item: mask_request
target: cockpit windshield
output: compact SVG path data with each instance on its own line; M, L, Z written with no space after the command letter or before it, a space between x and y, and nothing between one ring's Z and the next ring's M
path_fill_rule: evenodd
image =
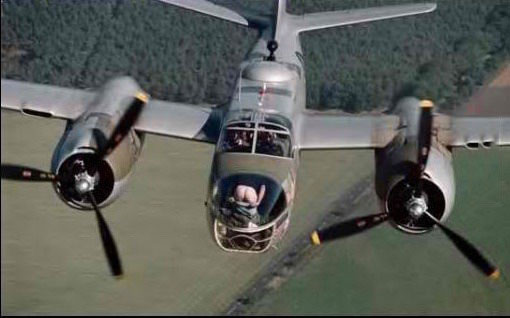
M222 145L222 151L225 152L250 153L252 152L253 145L254 131L250 130L236 129L227 129L225 133L224 138Z
M263 154L282 157L290 157L290 138L288 134L279 133L272 131L262 131L257 132L257 140L256 144L255 153L259 154Z
M278 119L278 116L271 115L265 117L260 121L240 121L234 120L229 123L224 130L220 144L219 151L223 152L246 153L252 153L282 157L291 157L292 153L292 145L291 138L288 126L291 126L287 122Z

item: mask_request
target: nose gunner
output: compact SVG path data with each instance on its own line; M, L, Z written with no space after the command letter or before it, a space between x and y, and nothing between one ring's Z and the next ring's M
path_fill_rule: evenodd
M238 185L234 192L234 196L230 198L233 203L234 209L232 216L244 227L257 227L260 220L260 216L258 213L257 208L264 197L266 188L265 189L265 185L261 185L258 194L254 188L249 186L243 185Z

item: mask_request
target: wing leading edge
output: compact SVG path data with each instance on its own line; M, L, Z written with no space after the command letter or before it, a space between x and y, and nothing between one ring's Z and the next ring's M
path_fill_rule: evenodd
M333 149L361 149L380 148L386 146L396 135L400 117L391 115L352 115L333 113L334 114L322 113L316 113L307 111L301 115L299 140L297 141L299 149L306 150Z
M292 23L293 27L298 33L308 31L340 26L350 25L360 23L376 21L427 13L434 11L438 6L434 3L423 3L421 4L397 5L371 8L323 12L307 14L300 16L292 16Z
M360 149L381 148L387 146L399 132L400 118L395 115L347 115L343 113L320 113L306 112L301 116L300 125L300 133L298 141L299 148L304 150L325 149ZM510 117L456 117L437 113L434 117L434 128L438 142L449 147L473 147L510 146Z
M510 146L510 117L452 117L444 115L438 115L436 122L437 136L440 143L453 147L476 147L480 145L485 147L496 146Z
M248 26L249 24L248 20L244 17L238 13L234 11L229 9L204 0L159 0L159 1L179 7L197 12L215 17L224 20L239 24L241 25Z
M1 107L8 110L19 111L25 114L49 118L55 118L76 121L94 101L97 94L93 91L65 88L47 85L22 82L1 79ZM135 126L135 130L142 132L199 141L215 143L218 136L222 118L222 112L220 108L212 108L186 104L154 100L150 100L146 105Z
M212 143L216 143L219 136L223 114L221 108L212 108L155 100L151 100L148 104L135 125L135 130L146 133Z
M15 111L19 111L26 114L54 118L76 120L87 108L93 101L96 95L94 92L85 90L73 89L40 84L31 83L2 79L1 82L1 108Z

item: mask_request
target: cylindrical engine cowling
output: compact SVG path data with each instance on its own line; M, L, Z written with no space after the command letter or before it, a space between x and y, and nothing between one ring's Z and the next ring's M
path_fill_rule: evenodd
M405 206L413 191L408 182L407 176L414 163L410 160L404 160L410 157L405 154L417 153L410 147L404 151L405 148L397 149L402 152L393 156L392 165L390 169L386 168L389 173L379 173L379 180L380 188L378 192L379 196L382 200L381 205L390 215L391 222L399 229L409 233L417 234L424 233L432 229L434 223L425 216L417 220L412 219ZM427 202L428 212L435 216L439 221L445 221L450 214L454 204L455 192L454 174L451 162L451 157L450 153L439 145L435 145L431 148L423 179L423 188L424 196Z
M98 205L102 207L111 203L121 194L126 183L130 175L134 164L138 157L141 146L141 142L137 134L133 131L123 140L111 154L102 160L97 160L95 152L97 148L95 135L103 133L96 128L91 128L86 125L78 125L75 127L69 127L59 143L53 157L52 164L52 172L58 175L59 182L54 184L55 189L60 198L71 207L79 209L91 209L92 207L88 201L78 194L74 186L75 166L81 162L84 162L86 166L90 166L92 161L97 162L97 183L94 188L93 193Z
M97 183L94 188L93 193L99 206L105 206L113 202L120 194L141 151L144 136L139 136L133 129L111 154L99 162L95 156L99 143L104 146L110 136L120 120L136 97L141 91L137 83L129 77L121 77L112 80L107 83L97 92L97 96L84 113L74 122L69 122L64 133L55 150L52 161L52 172L59 176L59 182L55 183L55 188L61 199L72 207L80 209L91 209L91 205L78 194L73 184L74 180L73 166L85 162L88 166L95 165L98 161L97 167L88 169ZM93 174L97 171L98 175Z

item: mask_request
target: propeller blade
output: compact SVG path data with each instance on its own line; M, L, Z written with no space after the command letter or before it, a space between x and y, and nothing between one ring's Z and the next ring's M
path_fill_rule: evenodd
M420 169L420 176L424 171L427 163L431 145L432 126L433 122L432 114L432 110L434 106L432 102L424 100L420 103L421 109L420 123L418 137L418 155L417 159L418 165Z
M128 109L124 114L115 128L110 138L106 143L102 143L100 148L97 152L99 158L103 158L111 153L120 143L129 132L136 122L140 115L144 105L148 102L148 96L143 93L139 93L134 99Z
M56 175L50 172L43 171L38 169L17 165L5 164L1 164L1 179L15 180L20 181L48 182L52 182L56 180Z
M431 101L424 100L420 102L420 108L421 110L417 144L417 164L411 172L409 178L411 184L415 187L417 196L421 195L423 186L422 181L422 177L426 167L431 146L431 142L433 121L432 112L434 105Z
M87 193L87 194L90 201L95 211L101 238L102 242L112 274L113 275L119 278L122 276L123 272L121 263L117 248L115 242L107 224L103 217L101 212L97 205L95 198L91 191Z
M498 279L500 275L499 269L495 266L485 257L481 253L476 247L460 235L441 223L434 217L427 212L425 213L445 234L454 244L465 257L477 268L487 276L492 279Z
M329 227L318 231L314 231L311 235L311 240L314 245L320 245L321 243L358 234L374 227L386 221L388 217L388 213L381 213L379 214L371 215L357 218L346 221Z

